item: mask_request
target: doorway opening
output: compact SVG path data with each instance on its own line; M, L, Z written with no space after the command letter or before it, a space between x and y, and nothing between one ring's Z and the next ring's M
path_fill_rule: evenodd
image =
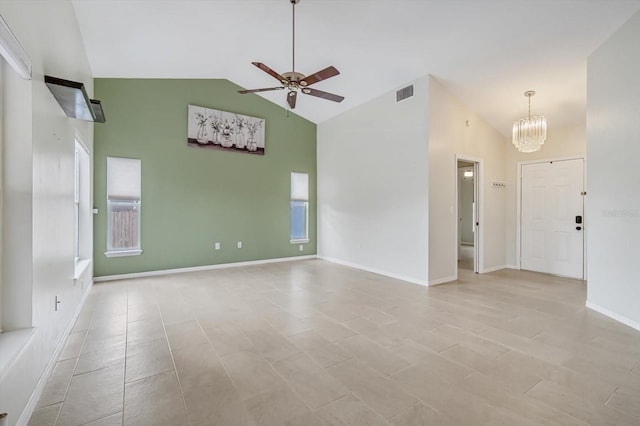
M478 183L479 163L465 159L457 158L457 165L457 239L456 243L457 263L458 270L464 270L479 273L479 223L478 212L479 198Z

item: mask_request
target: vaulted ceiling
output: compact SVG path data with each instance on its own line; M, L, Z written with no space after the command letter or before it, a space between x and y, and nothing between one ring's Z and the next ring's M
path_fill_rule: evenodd
M437 78L453 93L503 134L509 135L513 121L527 114L527 104L523 92L532 89L538 93L532 100L532 112L547 115L549 128L584 123L586 106L586 58L640 8L640 0L301 0L296 7L296 70L308 75L332 64L341 71L339 76L317 83L314 88L343 95L347 98L339 104L308 96L299 98L295 112L312 121L319 123L391 90L397 89L417 78L430 74ZM139 78L179 78L228 79L245 88L277 86L277 82L268 75L251 65L252 60L262 62L281 73L291 71L291 3L285 0L72 0L94 77ZM285 93L279 91L263 94L265 98L286 107Z

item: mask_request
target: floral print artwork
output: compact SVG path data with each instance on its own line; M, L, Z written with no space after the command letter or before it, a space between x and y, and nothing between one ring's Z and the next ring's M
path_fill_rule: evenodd
M230 112L216 110L198 106L188 105L188 135L187 142L188 146L213 149L241 152L260 155L264 155L265 149L265 120L260 118L252 117Z

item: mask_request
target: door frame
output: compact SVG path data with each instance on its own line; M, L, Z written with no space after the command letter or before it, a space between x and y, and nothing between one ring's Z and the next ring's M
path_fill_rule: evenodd
M483 218L484 194L482 182L483 182L483 159L456 153L454 162L455 168L455 186L454 209L455 226L454 239L455 279L458 280L458 272L459 230L459 212L458 161L474 163L474 180L475 210L476 226L474 234L474 269L476 273L484 273L484 247Z
M522 190L522 166L525 165L558 161L579 160L583 160L583 191L585 191L587 183L586 178L586 169L587 165L585 155L578 155L576 156L569 156L539 159L517 162L517 183L516 188L517 192L516 215L516 268L521 271L521 240ZM583 195L583 280L587 280L587 254L586 247L588 227L587 224L587 218L585 217L587 198Z

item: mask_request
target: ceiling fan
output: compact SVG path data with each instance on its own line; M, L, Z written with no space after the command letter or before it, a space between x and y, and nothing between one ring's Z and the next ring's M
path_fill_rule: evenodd
M336 68L331 66L308 76L295 71L295 6L301 0L289 0L292 5L293 26L292 49L292 71L281 74L278 73L264 64L259 62L252 62L252 64L277 79L281 84L281 86L248 90L241 90L237 93L244 94L288 89L287 101L291 109L295 109L298 92L309 95L337 102L344 100L344 97L308 87L318 82L340 74Z

